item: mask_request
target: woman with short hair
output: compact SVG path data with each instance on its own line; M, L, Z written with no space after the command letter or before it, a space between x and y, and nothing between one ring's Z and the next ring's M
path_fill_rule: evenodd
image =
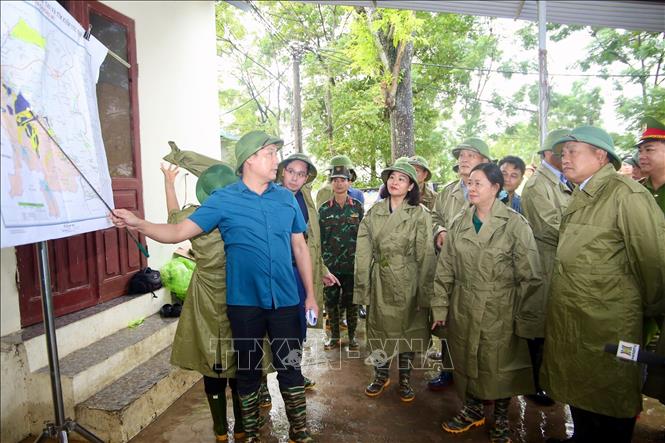
M454 369L455 386L464 403L462 410L450 420L441 424L444 430L451 433L461 433L484 424L483 400L494 400L495 422L490 431L491 442L511 442L508 418L508 408L511 396L535 392L530 359L526 340L520 336L520 330L537 319L528 310L528 300L541 284L541 273L539 259L532 231L523 216L509 209L497 198L503 186L503 177L498 165L483 162L472 169L468 185L470 206L459 213L453 221L437 263L434 285L435 296L432 305L434 322L432 328L441 325L446 326Z

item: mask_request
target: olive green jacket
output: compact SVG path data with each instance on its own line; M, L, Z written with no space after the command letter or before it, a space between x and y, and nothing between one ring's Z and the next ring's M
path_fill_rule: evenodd
M321 207L321 205L333 197L332 185L329 180L317 191L316 198L316 207L317 209Z
M421 188L420 197L421 195L420 201L428 210L433 211L437 196L437 193L431 190L426 182L422 190Z
M523 331L531 337L544 337L544 329L546 306L559 236L559 227L563 213L571 197L572 193L549 168L541 164L525 186L521 197L523 214L529 222L535 238L540 258L543 284L530 300L529 310L538 318L532 331Z
M314 292L317 304L321 310L323 306L323 277L329 273L323 262L322 255L320 227L317 208L314 203L311 192L312 192L311 184L306 184L301 189L307 208L309 220L307 230L307 242L312 263ZM323 322L317 322L316 328L322 328Z
M526 340L520 336L520 329L528 329L533 319L521 309L536 292L541 284L541 271L535 239L525 218L496 199L489 215L477 234L472 221L475 208L469 207L453 220L437 263L434 285L435 298L432 303L433 320L446 320L448 341L455 374L455 384L460 396L470 395L482 399L496 399L534 392L531 363Z
M663 312L665 301L665 219L646 189L638 183L616 173L610 163L599 170L586 184L583 190L576 189L563 216L547 309L543 366L541 372L542 385L554 399L581 409L613 417L627 418L636 416L641 411L642 397L643 368L641 364L620 360L604 351L604 346L622 341L643 345L643 315L656 315Z
M210 377L235 377L236 364L230 325L227 315L225 258L224 245L219 230L216 229L207 234L203 233L191 239L192 248L196 261L196 267L192 276L173 342L171 356L171 363L184 369L193 370ZM191 206L183 210L171 212L168 219L169 223L178 223L188 218L197 207ZM222 369L221 373L213 371L214 366Z
M372 350L382 349L389 357L398 352L422 352L427 349L430 335L429 314L435 259L431 230L431 219L427 210L420 205L412 206L405 201L391 214L389 210L389 198L378 202L367 212L360 225L356 244L354 290L353 303L369 305L366 325L368 342Z
M464 192L462 188L461 180L457 180L446 185L437 196L434 204L434 208L432 212L433 228L434 239L438 233L449 228L454 217L464 208L468 207L469 203L464 197Z

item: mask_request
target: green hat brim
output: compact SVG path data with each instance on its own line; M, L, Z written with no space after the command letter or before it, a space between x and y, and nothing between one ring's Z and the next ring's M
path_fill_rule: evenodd
M603 150L608 153L609 159L617 171L621 168L622 160L617 156L612 147L607 145L605 141L601 139L588 134L581 135L575 134L576 135L570 134L556 140L552 145L555 148L564 143L573 141L586 143Z
M277 177L277 182L282 182L283 178L283 173L284 169L287 165L293 161L298 160L302 161L308 165L308 171L309 175L305 184L310 183L315 180L318 174L317 168L308 156L299 153L295 153L280 162L278 166Z
M396 163L382 170L381 174L381 178L385 186L387 186L387 181L389 177L391 172L399 172L409 176L415 185L416 188L419 188L415 168L407 162L396 162Z
M278 137L269 135L262 131L253 131L240 138L236 144L235 154L236 152L236 174L240 175L244 162L250 157L265 147L271 145L275 145L279 151L284 146L284 141ZM245 146L248 142L250 146Z
M195 192L198 200L201 204L217 189L222 188L238 181L238 177L230 166L220 163L212 166L205 170L200 176L196 184L196 188Z
M409 162L413 167L418 166L424 169L427 173L425 180L425 181L429 181L431 179L432 175L431 171L428 167L428 166L419 161L410 159Z

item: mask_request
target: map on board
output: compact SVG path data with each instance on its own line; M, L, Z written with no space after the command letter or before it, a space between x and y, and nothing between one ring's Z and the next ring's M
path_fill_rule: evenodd
M53 137L109 205L113 206L113 196L98 114L95 84L106 50L93 36L90 40L84 39L84 29L55 1L33 1L9 2L4 1L0 3L1 43L0 101L1 105L1 157L0 190L1 248L69 236L110 227L107 209L48 134Z

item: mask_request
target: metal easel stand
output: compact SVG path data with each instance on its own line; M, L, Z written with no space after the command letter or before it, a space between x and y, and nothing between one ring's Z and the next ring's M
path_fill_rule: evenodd
M55 414L55 423L47 422L41 435L36 439L35 443L46 441L47 438L57 438L60 443L68 443L68 434L75 431L89 441L95 443L105 443L101 439L74 421L68 418L64 419L64 406L61 381L54 320L53 315L53 307L47 245L46 241L40 241L38 245L38 257L42 298L43 318L50 373L52 395Z

